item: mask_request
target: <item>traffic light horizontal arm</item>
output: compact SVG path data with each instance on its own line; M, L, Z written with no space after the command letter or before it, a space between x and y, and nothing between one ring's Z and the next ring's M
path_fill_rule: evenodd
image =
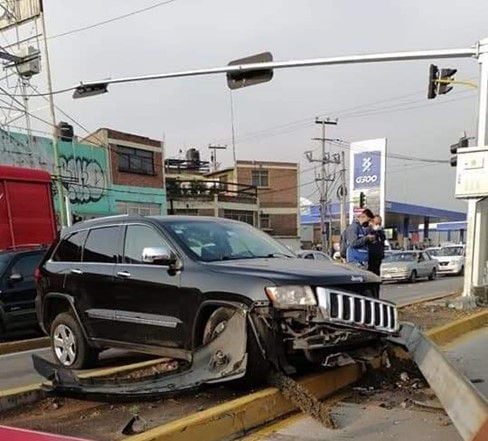
M452 58L468 58L477 56L478 52L476 47L438 50L413 51L345 56L275 62L254 63L184 71L168 73L162 73L104 80L87 82L81 82L80 85L74 87L82 87L86 88L92 86L100 87L112 84L144 81L149 80L208 75L227 73L234 73L257 70L275 69L318 66L333 65L356 64L379 62L402 61L422 60Z

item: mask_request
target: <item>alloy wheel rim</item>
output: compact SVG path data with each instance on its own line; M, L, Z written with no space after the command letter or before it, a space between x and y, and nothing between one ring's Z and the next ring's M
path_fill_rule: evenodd
M69 327L64 324L60 324L55 328L53 338L54 350L57 358L63 366L71 366L74 362L76 358L76 341L75 336L73 332Z

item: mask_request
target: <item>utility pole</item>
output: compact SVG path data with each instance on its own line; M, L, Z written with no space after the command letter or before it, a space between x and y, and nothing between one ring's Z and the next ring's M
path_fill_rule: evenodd
M217 158L217 150L223 150L227 149L227 145L215 145L209 144L208 148L211 150L211 157L212 171L216 171L218 167Z
M307 159L311 162L321 162L321 176L316 180L320 182L320 203L321 225L321 235L322 251L325 252L330 248L331 230L331 225L327 223L327 217L329 193L329 182L331 182L335 179L330 174L330 163L338 164L341 161L337 154L332 156L326 152L326 142L332 140L325 137L325 125L337 125L337 120L323 119L316 118L315 123L320 124L322 128L321 133L321 137L312 138L312 140L321 142L322 152L320 160L313 159L311 152L306 152Z
M341 234L345 230L346 226L346 202L347 196L346 175L345 152L343 150L341 153L341 163L342 167L341 172L341 185L338 190L338 196L340 200L340 224Z

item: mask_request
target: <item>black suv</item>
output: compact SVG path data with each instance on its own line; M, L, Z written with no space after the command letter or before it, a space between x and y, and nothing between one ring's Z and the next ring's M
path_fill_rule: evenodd
M245 310L246 318L247 370L255 374L264 359L293 369L293 359L299 358L322 362L327 355L371 339L395 333L398 329L396 308L391 303L378 300L380 281L374 274L345 265L299 259L285 247L266 234L247 224L226 219L183 216L149 217L117 216L82 222L64 230L41 264L36 305L40 326L51 335L53 351L58 361L67 368L82 368L93 362L99 351L109 347L123 348L191 361L196 349L212 341L223 331L236 310Z
M20 246L0 252L0 340L9 331L24 329L37 328L37 323L35 311L35 299L36 295L35 274L36 269L46 251L43 246Z

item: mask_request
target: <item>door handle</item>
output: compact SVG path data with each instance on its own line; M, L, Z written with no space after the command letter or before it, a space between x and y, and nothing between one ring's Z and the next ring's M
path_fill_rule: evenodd
M130 278L131 276L131 274L127 271L119 271L118 273L117 271L117 276L124 278Z
M73 274L80 275L84 274L83 273L83 271L79 269L74 268L69 271Z

